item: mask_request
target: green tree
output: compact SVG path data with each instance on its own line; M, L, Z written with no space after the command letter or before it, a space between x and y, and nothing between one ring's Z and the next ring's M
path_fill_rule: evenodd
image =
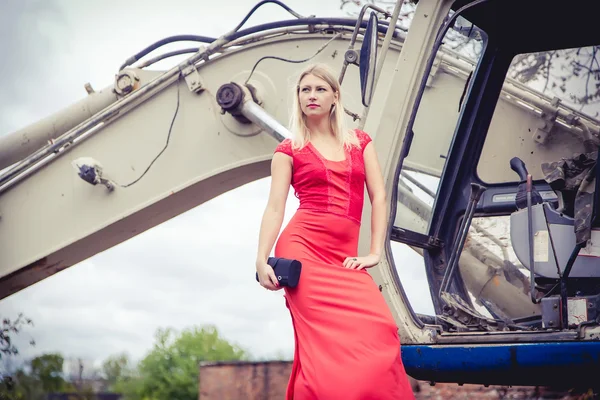
M31 360L31 377L38 380L42 385L44 391L48 393L53 392L58 392L63 390L66 382L63 377L63 367L64 359L62 355L55 353L50 354L46 354L36 357Z
M107 378L109 390L123 395L126 400L137 400L141 399L139 394L141 391L141 380L136 368L132 363L129 357L126 353L122 353L110 356L104 361L102 369L104 377Z
M196 327L185 330L178 334L173 329L159 329L155 336L156 340L152 349L138 365L137 373L123 376L125 369L119 368L122 364L118 356L108 360L110 373L121 374L116 380L115 389L124 394L127 400L168 400L172 399L185 400L196 400L198 396L199 363L203 361L224 361L249 359L246 351L222 338L216 328L212 326L206 326L201 328Z
M23 369L19 369L11 377L4 377L2 384L0 387L0 399L21 400L44 400L44 390L40 381L27 374Z
M50 354L45 354L31 359L28 364L28 368L19 368L15 373L10 376L3 376L0 386L0 399L15 400L44 400L49 392L55 392L72 391L75 389L63 379L63 357L59 354L54 353ZM30 371L28 374L26 370Z
M122 353L114 355L107 358L103 363L102 369L104 376L107 380L109 385L112 386L121 380L127 379L133 375L130 359L126 353Z

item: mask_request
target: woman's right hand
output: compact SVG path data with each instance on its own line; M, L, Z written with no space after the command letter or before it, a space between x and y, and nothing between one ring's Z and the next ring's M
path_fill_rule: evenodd
M273 269L270 265L263 261L256 261L256 272L257 270L260 285L269 290L273 290L273 291L281 289L283 287L280 287L276 276Z

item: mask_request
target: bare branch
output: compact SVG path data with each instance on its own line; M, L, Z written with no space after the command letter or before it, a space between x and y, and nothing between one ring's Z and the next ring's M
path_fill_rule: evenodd
M20 333L22 327L28 325L33 326L33 323L31 319L25 317L21 312L13 322L9 318L4 318L2 322L2 326L0 329L0 359L2 354L9 355L14 355L18 354L18 349L14 346L12 338L13 335ZM29 344L33 345L35 344L32 340Z

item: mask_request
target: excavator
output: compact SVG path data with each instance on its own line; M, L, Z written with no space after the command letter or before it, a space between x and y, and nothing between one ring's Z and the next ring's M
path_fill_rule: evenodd
M307 63L324 62L337 71L344 91L348 125L370 133L380 161L390 207L385 256L370 272L395 317L402 344L402 357L408 374L421 381L472 384L597 388L600 384L600 219L597 172L600 120L573 105L569 87L563 96L550 96L544 85L530 86L509 74L516 60L538 60L541 53L554 55L567 50L579 56L593 52L590 65L578 68L592 72L588 85L599 86L595 46L600 45L595 1L588 0L478 0L418 0L408 30L398 25L403 0L384 9L369 1L355 18L326 18L299 15L279 0L259 1L236 27L218 38L192 35L172 36L156 42L125 60L115 73L114 83L96 92L88 83L84 99L16 132L0 137L0 298L4 298L114 246L241 185L269 176L273 149L286 137L294 75ZM398 273L404 260L395 258L391 248L400 245L420 255L434 310L431 316L415 312ZM252 13L269 2L288 10L290 19L244 28ZM370 204L365 202L359 249L369 250ZM160 53L163 45L193 40L196 47ZM185 55L165 70L151 70L151 65ZM462 39L463 47L447 45Z

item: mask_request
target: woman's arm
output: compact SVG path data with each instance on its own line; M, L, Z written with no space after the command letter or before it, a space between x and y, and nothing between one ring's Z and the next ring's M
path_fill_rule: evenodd
M364 158L366 178L366 184L372 207L371 218L371 240L370 255L376 255L379 259L383 252L386 235L386 231L388 219L388 205L386 199L384 182L381 170L373 143L371 142L365 147L364 154Z
M277 290L278 282L272 269L267 263L268 258L282 225L285 212L285 207L291 182L292 172L292 158L289 156L280 152L276 152L273 157L271 165L271 184L268 202L262 219L259 236L256 266L261 285L270 290Z
M369 255L362 257L347 257L343 263L344 267L352 269L361 269L373 267L380 262L384 247L385 241L388 216L388 207L385 194L385 188L383 178L374 146L371 141L365 147L363 155L365 167L366 183L372 207L371 218L371 243Z

